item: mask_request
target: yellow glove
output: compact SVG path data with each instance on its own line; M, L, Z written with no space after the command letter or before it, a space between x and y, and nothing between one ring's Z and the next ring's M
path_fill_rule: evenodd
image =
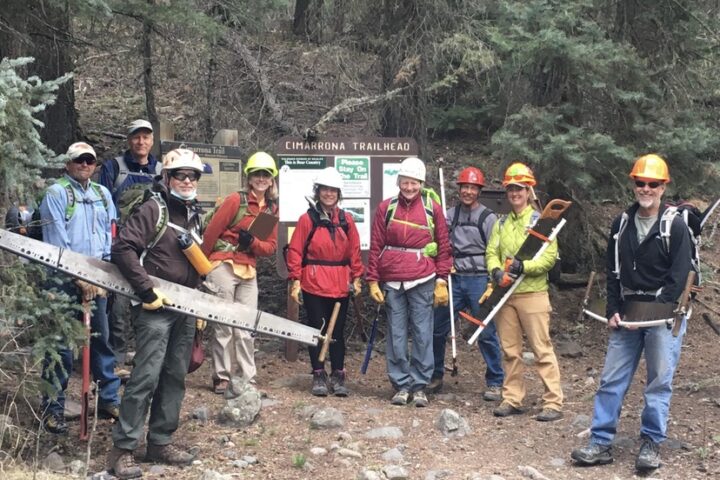
M167 297L158 289L152 289L151 292L155 299L152 301L150 295L147 294L143 295L143 299L142 308L149 311L158 311L163 308L164 305L172 304L172 301Z
M362 291L362 287L361 280L359 277L354 279L352 285L354 296L358 296Z
M302 305L301 291L300 280L293 280L290 293L291 298L297 303L297 304Z
M205 320L200 318L196 318L196 329L200 331L202 331L206 328L207 324L207 320L206 322Z
M479 299L478 304L482 304L489 298L493 291L493 285L492 283L488 283L485 291Z
M442 306L447 306L449 302L449 294L446 280L437 280L435 285L433 307Z
M368 284L370 296L376 303L380 304L384 304L384 295L381 290L379 286L377 281L369 281Z

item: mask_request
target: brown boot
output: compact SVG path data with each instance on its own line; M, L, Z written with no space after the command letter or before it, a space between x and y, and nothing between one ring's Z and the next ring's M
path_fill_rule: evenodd
M174 465L190 465L195 458L193 455L172 444L164 445L158 445L148 444L147 446L146 461Z
M128 480L142 477L142 472L138 464L135 462L132 451L113 447L109 453L107 459L107 470L119 479L122 480Z

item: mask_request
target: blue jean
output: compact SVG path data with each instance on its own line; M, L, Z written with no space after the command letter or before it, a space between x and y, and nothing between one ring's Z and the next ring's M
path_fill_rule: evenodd
M90 364L93 379L99 383L99 405L118 405L120 401L118 392L121 382L114 372L115 358L113 351L109 343L109 330L107 312L107 298L98 296L94 300L94 307L91 317ZM61 360L56 365L54 371L57 378L57 383L52 382L49 372L49 358L44 359L42 378L50 382L54 389L54 399L47 395L43 396L42 407L45 413L55 415L63 415L65 403L65 393L68 383L68 379L73 370L73 351L61 344L57 350ZM82 313L79 318L82 320Z
M412 392L423 390L430 381L434 365L432 336L433 320L433 299L435 280L431 279L408 290L384 287L386 312L388 323L386 347L386 360L389 379L396 390L406 390ZM408 335L412 336L412 351L409 358Z
M488 281L487 275L461 275L453 274L452 279L452 297L455 316L461 310L469 308L475 318L479 313L479 305L478 301L486 289ZM495 322L491 322L480 334L478 342L480 352L486 364L485 380L487 387L502 386L504 377L502 366L502 355L497 335ZM445 362L446 338L450 331L450 307L437 307L434 313L434 327L433 338L434 366L433 378L442 378L444 374Z
M673 375L678 364L683 336L688 322L684 320L678 337L673 337L671 330L663 326L633 330L623 329L611 330L606 357L599 388L594 401L594 411L591 429L591 442L603 445L611 444L616 432L623 401L628 390L644 349L647 371L647 378L644 393L644 406L641 417L641 434L648 437L655 443L661 443L666 439L667 421L672 391Z

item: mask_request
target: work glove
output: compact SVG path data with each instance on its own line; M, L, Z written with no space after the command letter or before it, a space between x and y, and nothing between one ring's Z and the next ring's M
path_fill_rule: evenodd
M253 242L255 238L251 233L246 230L241 229L238 234L238 249L242 251L247 250Z
M431 242L427 244L426 244L423 249L423 254L426 258L427 257L433 258L437 256L438 252L438 244L435 242Z
M358 277L353 280L352 285L353 292L354 296L358 296L361 293L362 289L361 279Z
M196 329L200 331L202 331L206 328L207 324L207 321L203 319L199 318L196 318Z
M443 306L447 306L449 302L449 295L447 283L445 280L437 280L435 285L434 294L433 307Z
M513 278L508 275L507 272L502 271L499 267L492 270L492 278L496 285L503 287L507 287L512 284Z
M300 280L293 280L291 287L290 294L291 298L299 305L303 304L301 296L301 289Z
M511 276L518 277L523 273L524 269L524 265L522 261L516 258L512 258L507 260L506 266L506 270Z
M82 280L77 279L74 283L80 289L82 296L83 301L90 301L99 296L103 297L107 296L107 291L102 288L89 283Z
M164 306L172 303L172 301L167 297L161 291L157 289L149 289L138 295L142 301L142 308L148 311L160 311Z
M379 286L377 281L370 281L367 282L370 294L372 300L379 304L383 304L385 300L384 295Z
M482 304L489 298L493 291L493 287L491 283L489 284L488 284L486 289L485 291L479 299L478 304Z

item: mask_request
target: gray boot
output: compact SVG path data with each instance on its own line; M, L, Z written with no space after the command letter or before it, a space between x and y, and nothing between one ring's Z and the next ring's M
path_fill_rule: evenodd
M330 377L330 388L335 396L342 397L346 397L349 395L349 391L345 384L346 374L344 369L342 370L333 370L333 371Z
M313 370L313 383L311 393L315 396L327 396L329 392L328 389L328 378L327 374L324 369L322 370Z

